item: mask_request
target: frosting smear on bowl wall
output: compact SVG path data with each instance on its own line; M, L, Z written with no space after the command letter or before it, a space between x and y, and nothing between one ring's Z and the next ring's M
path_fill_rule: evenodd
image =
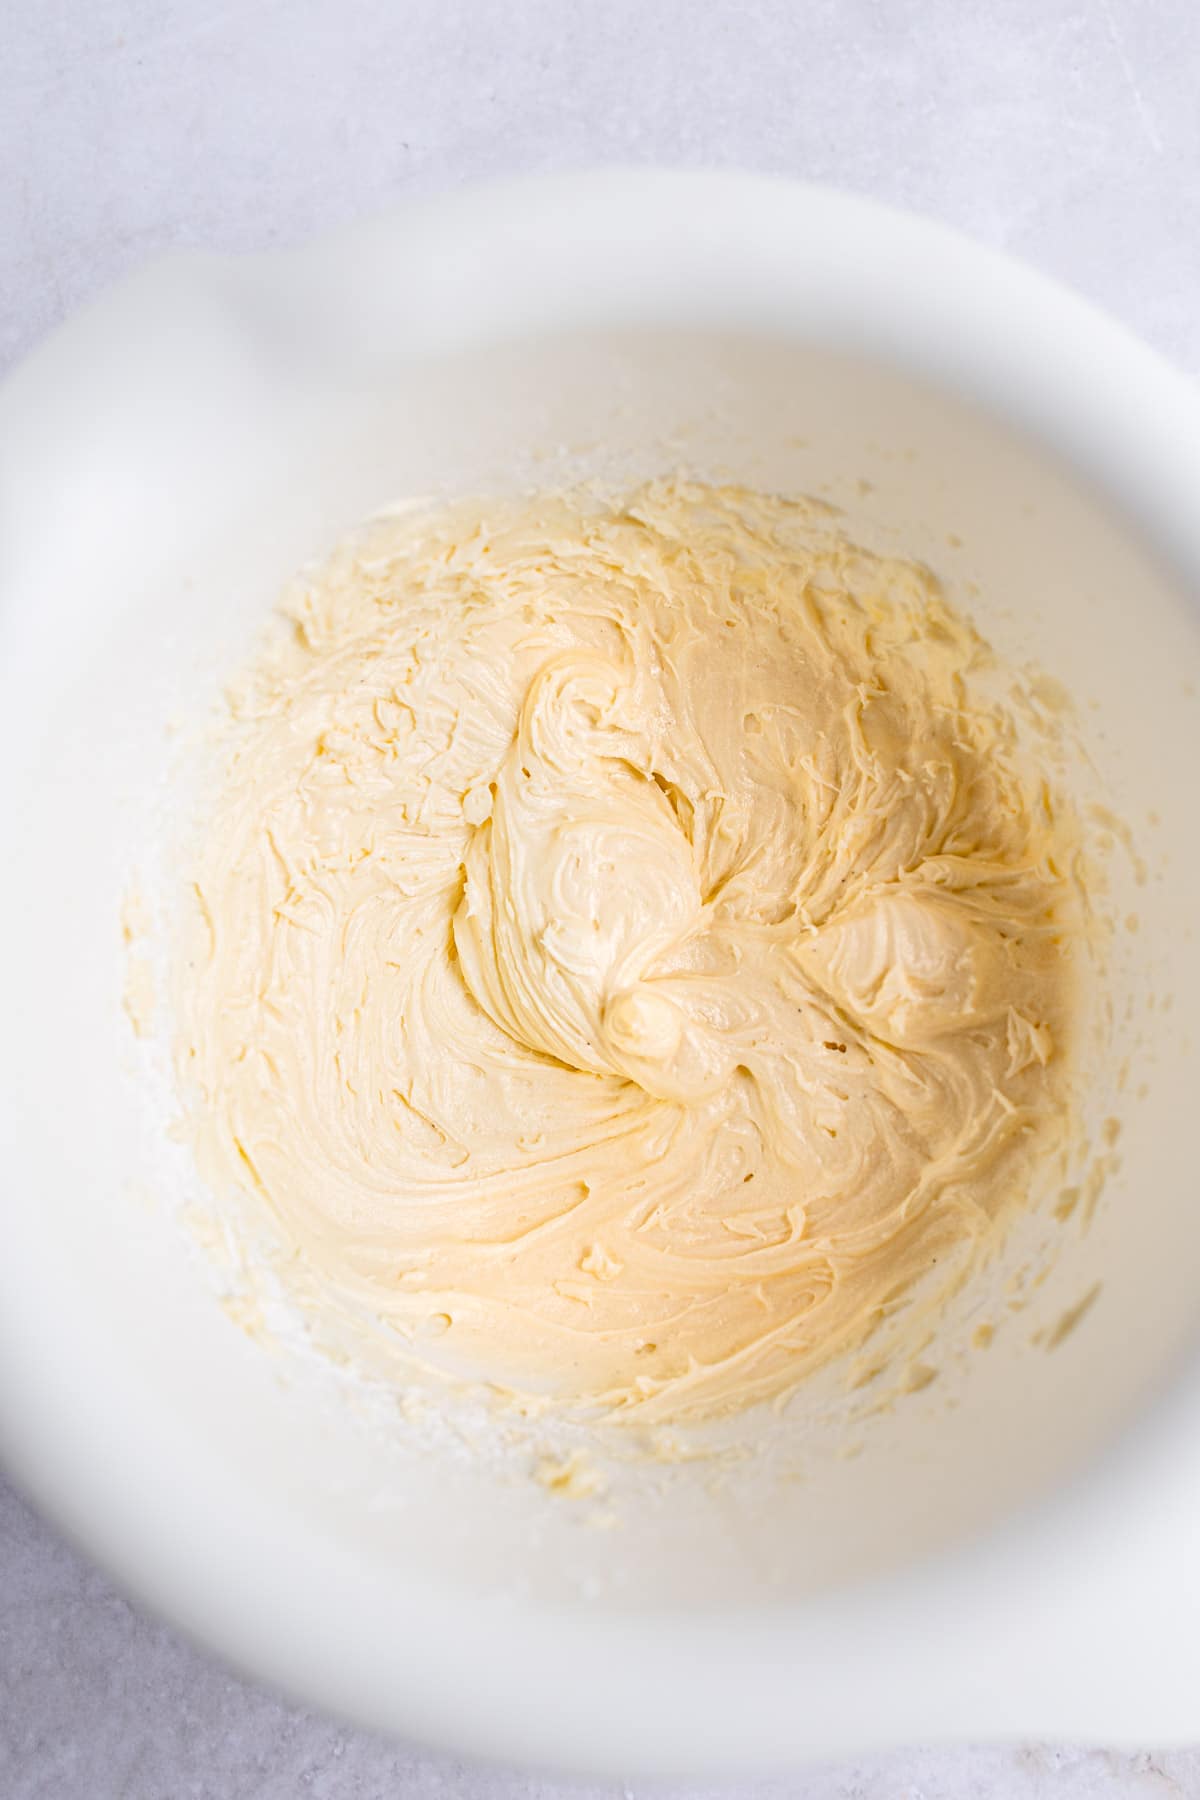
M938 1301L980 1262L1067 1142L1076 1080L1085 917L1077 818L1030 746L1010 699L1012 678L923 567L858 548L820 503L665 480L612 503L583 492L452 505L383 518L346 543L289 601L290 627L239 686L225 776L205 829L179 986L181 1075L201 1167L211 1182L266 1204L294 1246L309 1289L375 1323L388 1354L529 1399L637 1421L699 1420L785 1394L812 1370L864 1345L914 1292Z

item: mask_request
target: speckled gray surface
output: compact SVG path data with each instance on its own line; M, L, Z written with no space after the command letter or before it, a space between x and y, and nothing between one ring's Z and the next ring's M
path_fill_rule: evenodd
M0 370L103 283L168 246L253 247L291 241L404 195L493 173L634 161L751 166L828 180L936 214L1071 281L1194 372L1200 368L1200 10L1192 0L782 0L738 5L712 0L227 0L0 0ZM0 1795L5 1800L385 1800L395 1796L504 1800L572 1792L587 1800L644 1794L641 1784L588 1787L461 1765L353 1731L260 1694L133 1609L10 1490L0 1485ZM1200 1795L1200 1751L1125 1753L1045 1747L907 1750L758 1784L688 1790L689 1800L956 1800Z

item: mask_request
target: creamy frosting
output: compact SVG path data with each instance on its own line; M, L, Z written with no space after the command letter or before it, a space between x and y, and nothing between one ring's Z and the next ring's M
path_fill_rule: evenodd
M376 1319L401 1352L514 1391L646 1418L700 1417L774 1395L866 1336L917 1283L982 1248L1061 1127L1073 1013L1072 822L1025 753L987 648L922 568L855 547L826 508L737 490L659 482L617 506L569 495L393 516L345 546L291 601L289 641L257 664L240 694L234 747L195 874L198 926L184 973L182 1063L205 1170L266 1200L322 1291Z

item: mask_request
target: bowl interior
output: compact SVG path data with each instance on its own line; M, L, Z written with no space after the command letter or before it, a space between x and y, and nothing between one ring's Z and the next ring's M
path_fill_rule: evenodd
M454 1581L527 1584L548 1600L585 1588L620 1605L703 1604L757 1590L787 1596L934 1547L1038 1491L1096 1446L1165 1367L1189 1331L1200 1222L1182 1203L1169 1120L1179 1105L1188 987L1200 992L1184 897L1197 888L1187 771L1200 738L1186 674L1196 634L1168 580L1117 514L1038 450L977 410L890 368L821 349L699 333L615 333L492 348L395 369L392 385L350 395L289 394L308 426L252 472L206 461L206 489L144 510L81 592L54 596L46 631L61 645L39 691L47 730L34 772L25 851L45 873L28 968L35 987L49 965L73 1002L67 1043L59 1008L28 1003L30 1101L49 1123L70 1095L72 1125L36 1170L40 1206L61 1260L60 1280L82 1285L88 1330L123 1349L167 1404L250 1484L277 1485L387 1571L415 1562ZM186 1160L152 1144L166 1122L121 1012L120 902L129 883L163 878L153 844L187 800L176 742L238 663L288 576L357 518L409 495L601 476L619 482L677 467L832 500L861 539L924 559L1012 662L1036 662L1077 695L1103 798L1134 834L1133 856L1114 859L1119 917L1130 920L1113 953L1116 1049L1099 1078L1105 1110L1121 1118L1120 1159L1090 1230L1068 1223L1052 1275L1020 1311L992 1285L959 1310L940 1383L852 1431L828 1381L783 1414L755 1421L749 1463L715 1475L707 1463L625 1471L605 1508L568 1506L527 1479L539 1442L527 1429L507 1477L494 1460L385 1416L368 1425L294 1359L247 1344L198 1282L175 1202L187 1186ZM148 420L93 475L132 496L161 441ZM1101 1281L1093 1315L1051 1353L1034 1341ZM954 1364L964 1338L982 1317L999 1326L989 1351ZM77 655L72 607L94 641Z

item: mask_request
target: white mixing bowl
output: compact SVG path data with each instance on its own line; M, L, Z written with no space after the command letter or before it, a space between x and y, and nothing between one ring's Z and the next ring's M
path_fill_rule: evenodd
M4 1233L0 1251L0 1432L11 1471L61 1524L147 1602L254 1674L357 1719L470 1751L595 1770L751 1768L888 1741L1019 1734L1156 1741L1200 1736L1200 1363L1200 1210L1196 1193L1200 700L1200 403L1183 379L1076 298L935 226L812 187L733 176L614 173L499 186L436 199L297 253L167 259L108 295L35 352L0 394L0 721L6 826L2 892ZM831 497L860 532L931 562L1008 656L1033 659L1077 693L1101 788L1131 830L1146 878L1118 851L1119 950L1113 965L1114 1051L1098 1085L1121 1118L1120 1161L1090 1232L1067 1226L1053 1275L983 1352L849 1441L785 1416L763 1423L763 1454L716 1481L704 1463L663 1467L611 1496L616 1523L451 1440L380 1426L230 1325L179 1221L145 1075L121 1010L120 900L171 805L168 726L205 703L293 570L371 510L409 493L679 466ZM1100 1299L1052 1353L1045 1329L1100 1281Z

